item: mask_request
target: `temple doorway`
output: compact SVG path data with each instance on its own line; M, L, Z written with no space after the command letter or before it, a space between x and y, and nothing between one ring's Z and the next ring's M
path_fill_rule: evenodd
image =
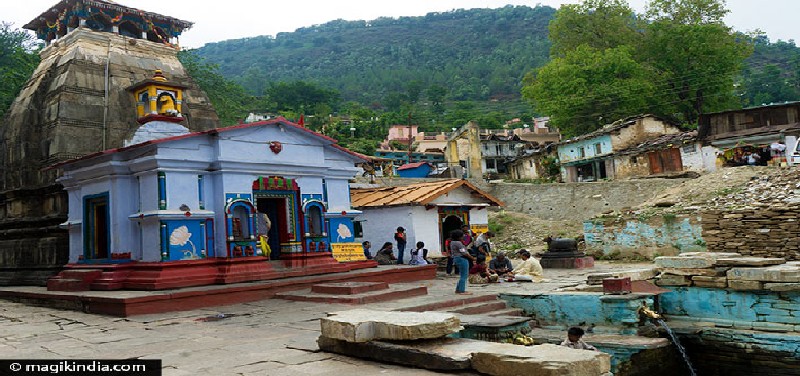
M286 236L287 221L286 218L286 198L256 197L256 209L259 216L264 216L268 220L261 220L257 221L257 234L262 236L266 234L270 251L269 259L274 260L280 259L281 251L281 243L287 241L281 236Z
M84 259L108 259L110 256L109 251L110 247L109 206L109 195L107 193L99 195L84 197L84 216L85 220L84 235Z
M450 238L451 231L456 230L461 228L464 223L460 216L454 215L449 215L444 217L441 223L441 234L442 244L441 244L443 251L445 248L445 244L446 240Z

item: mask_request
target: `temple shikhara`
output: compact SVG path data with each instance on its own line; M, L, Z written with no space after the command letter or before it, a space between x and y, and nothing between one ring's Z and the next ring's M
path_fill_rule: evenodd
M363 157L338 146L336 141L282 118L222 128L206 94L192 81L178 59L178 37L192 23L104 1L92 0L63 0L25 26L48 43L41 53L42 61L10 109L7 120L0 129L2 192L0 202L0 284L47 284L50 290L162 289L344 271L375 265L365 260L359 243L355 241L354 217L361 213L351 208L348 182L357 172L355 166Z

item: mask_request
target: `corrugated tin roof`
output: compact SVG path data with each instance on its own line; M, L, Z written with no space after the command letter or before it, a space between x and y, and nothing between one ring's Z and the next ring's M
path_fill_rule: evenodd
M464 179L454 179L449 180L421 183L404 186L360 189L351 189L351 204L353 208L378 207L412 205L427 205L437 198L449 192L462 186L485 199L491 206L503 206L502 202Z

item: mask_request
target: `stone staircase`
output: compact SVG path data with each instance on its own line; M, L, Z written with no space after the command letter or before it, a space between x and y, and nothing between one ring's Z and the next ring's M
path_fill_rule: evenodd
M338 282L332 283L315 284L309 289L300 290L277 293L274 298L296 301L303 301L338 304L363 304L408 298L427 294L427 288L424 286L391 286L385 282Z
M397 309L401 311L423 312L428 311L450 312L458 315L464 328L459 334L460 337L490 341L502 341L510 338L516 333L527 333L531 331L530 318L523 315L522 310L517 308L509 308L506 302L500 299L495 295L475 295L477 296L456 297L451 299L415 306Z

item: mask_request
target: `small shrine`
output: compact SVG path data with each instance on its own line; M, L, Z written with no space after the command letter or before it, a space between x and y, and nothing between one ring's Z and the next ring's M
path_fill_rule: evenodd
M185 30L191 27L193 23L174 18L121 5L115 2L103 0L62 0L23 27L34 31L39 39L45 40L49 44L77 28L85 27L95 31L109 32L136 39L143 39L159 43L177 45L179 35Z
M153 77L135 84L126 90L134 93L139 124L144 124L150 121L157 120L177 123L184 120L182 114L183 91L187 86L170 83L161 70L156 70Z

